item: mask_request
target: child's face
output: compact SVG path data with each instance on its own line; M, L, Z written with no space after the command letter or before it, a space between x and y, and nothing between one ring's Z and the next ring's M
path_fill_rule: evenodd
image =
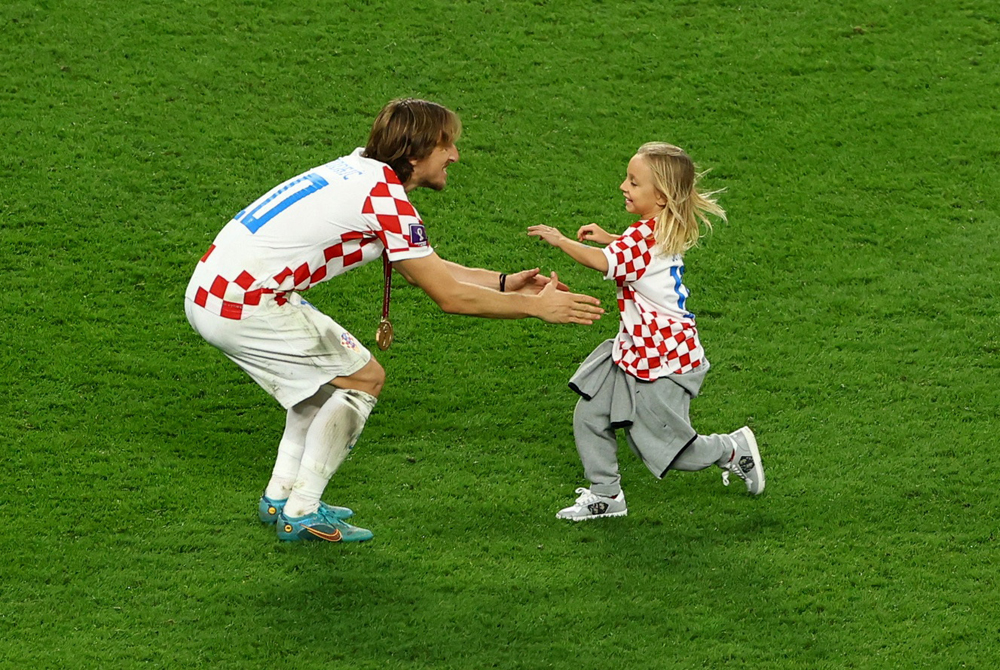
M665 199L655 186L652 170L644 157L635 154L628 164L627 176L620 186L621 191L625 197L625 206L627 211L637 215L644 219L651 218L660 212L667 204Z

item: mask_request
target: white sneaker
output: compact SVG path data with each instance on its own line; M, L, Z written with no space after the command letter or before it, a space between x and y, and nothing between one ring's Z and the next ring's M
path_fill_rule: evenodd
M729 462L720 466L723 470L722 477L724 485L729 486L729 474L734 473L745 482L749 493L756 495L762 493L765 487L765 476L757 443L754 434L748 427L744 427L729 435L735 446L733 455Z
M596 494L587 488L577 488L575 492L580 494L572 506L562 509L557 513L556 518L577 521L606 517L618 517L627 515L627 508L623 490L615 497L607 497Z

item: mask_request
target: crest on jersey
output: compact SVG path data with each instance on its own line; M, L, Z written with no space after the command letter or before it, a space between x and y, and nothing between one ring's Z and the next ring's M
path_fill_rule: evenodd
M350 334L345 332L341 335L340 340L340 344L345 348L356 352L359 351L359 346L355 340Z
M409 225L409 235L411 246L426 246L428 241L425 228L422 224L418 223Z

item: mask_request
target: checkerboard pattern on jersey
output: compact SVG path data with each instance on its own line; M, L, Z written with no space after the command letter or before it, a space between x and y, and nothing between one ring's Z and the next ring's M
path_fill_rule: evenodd
M209 287L201 287L196 292L195 303L222 317L238 320L248 315L248 309L259 305L264 296L274 295L278 304L284 304L286 294L293 291L300 292L347 271L364 260L364 247L380 240L384 247L393 252L405 251L414 246L427 246L422 222L414 207L407 200L405 190L394 171L384 167L385 180L379 182L372 188L363 205L362 213L375 216L381 228L370 232L350 231L345 233L335 242L322 250L323 262L303 262L294 267L286 267L270 278L257 278L244 270L233 280L217 275ZM216 248L213 244L200 261L206 262ZM262 288L261 284L276 284L278 288Z
M641 312L643 321L630 327L623 321L614 353L613 360L635 377L646 380L673 373L683 374L699 367L704 357L704 351L700 344L694 324L681 322L667 317ZM623 314L627 304L634 304L635 292L626 285L619 288L619 304Z
M693 327L670 319L657 318L655 324L642 324L633 327L630 332L623 331L619 337L613 359L629 373L639 379L646 380L657 378L666 374L681 374L695 370L702 364L704 353Z
M624 270L624 274L616 273L615 277L619 283L637 281L642 275L651 262L653 241L647 238L653 232L646 224L636 227L631 233L616 240L611 247L615 266Z
M414 246L426 246L426 238L422 237L423 224L412 204L408 201L404 187L393 170L384 166L385 181L378 183L371 191L363 206L362 213L374 215L381 226L380 238L390 252L404 251ZM394 248L394 244L406 244Z

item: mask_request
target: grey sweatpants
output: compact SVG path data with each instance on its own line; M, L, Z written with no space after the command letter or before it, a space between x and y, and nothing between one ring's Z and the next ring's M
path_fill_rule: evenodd
M574 436L586 477L591 483L591 490L599 495L614 496L621 491L617 452L616 429L623 429L631 449L657 478L663 478L670 469L693 471L703 469L732 455L733 442L728 435L699 435L690 424L689 415L690 400L697 395L709 367L707 361L695 372L669 375L651 382L643 382L626 373L614 363L611 357L613 340L606 340L584 361L569 382L569 386L581 396L574 413Z

